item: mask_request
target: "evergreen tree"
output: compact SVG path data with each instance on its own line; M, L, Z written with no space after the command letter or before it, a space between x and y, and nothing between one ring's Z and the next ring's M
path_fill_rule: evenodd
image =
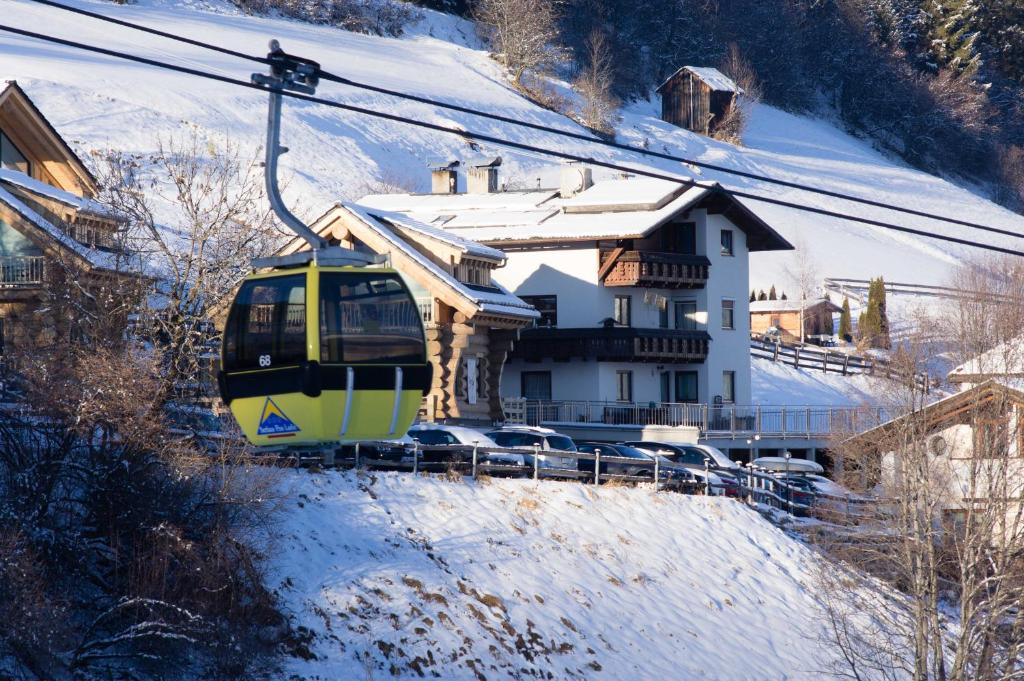
M927 0L924 6L930 20L930 56L936 66L949 68L959 74L971 77L977 73L982 62L977 42L979 34L978 17L978 7L973 0Z
M786 293L784 291L780 297L780 300L784 301L788 300L788 297Z
M776 290L774 284L773 284L770 289L768 296L768 300L773 300L773 301L778 299L777 296Z
M877 278L877 290L876 294L878 311L878 334L876 347L887 349L891 349L891 344L887 314L886 292L883 277Z
M764 301L768 300L768 296L763 289L759 292L758 296L758 300L760 301Z
M841 339L847 342L852 341L852 324L850 304L848 298L844 298L840 319L838 333Z
M749 302L755 302L757 298L755 290L751 289L750 295Z

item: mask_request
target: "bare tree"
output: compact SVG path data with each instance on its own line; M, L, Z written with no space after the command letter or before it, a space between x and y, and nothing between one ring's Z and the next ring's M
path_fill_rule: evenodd
M794 241L794 255L791 265L786 267L786 273L795 284L797 288L800 301L799 321L800 329L799 339L802 344L805 340L805 311L808 300L817 298L821 291L822 285L820 275L806 240L801 233Z
M715 138L735 144L740 144L754 105L761 101L763 92L756 70L744 56L736 43L730 43L726 55L721 64L721 70L732 79L741 90L735 97L733 104L721 121L714 121L713 132Z
M528 71L543 71L555 62L559 53L556 46L559 41L556 10L552 0L480 0L474 15L491 43L497 59L511 71L514 84L521 87L524 74Z
M613 55L607 36L604 32L596 30L591 33L586 42L585 64L574 84L583 101L583 108L579 115L586 126L603 134L614 134L614 127L619 101L612 91L614 74Z
M275 230L262 185L263 172L257 156L246 156L231 142L218 147L195 136L185 140L161 143L156 153L143 157L109 154L104 179L103 201L128 223L126 244L144 260L155 283L156 295L142 308L140 325L144 332L149 332L165 351L166 371L159 392L168 397L175 388L201 382L203 367L202 358L215 334L212 319L225 310L239 281L249 269L252 258L273 252L284 237Z
M895 361L905 363L903 375L912 376L940 348L967 365L966 376L974 385L935 408L925 409L926 399L910 380L893 382L879 400L900 416L864 434L837 443L837 455L846 469L847 481L879 486L885 501L868 510L856 529L820 534L824 552L843 565L845 577L822 575L823 611L846 662L844 672L852 678L886 678L884 667L905 669L914 680L966 681L981 678L1001 681L1020 678L1024 654L1024 617L1019 606L1024 600L1024 466L1020 425L1024 420L1024 398L1011 381L1024 369L1024 270L1020 264L1007 260L965 267L954 282L961 295L937 318L922 320L927 333L909 339ZM894 590L893 606L875 591L862 588L873 579Z

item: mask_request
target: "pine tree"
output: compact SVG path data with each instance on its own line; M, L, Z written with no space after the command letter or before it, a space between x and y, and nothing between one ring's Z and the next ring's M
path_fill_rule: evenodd
M876 347L887 349L891 349L891 342L889 330L889 322L887 316L886 292L883 277L877 278L877 290L876 294L878 311L878 334Z
M773 301L778 299L777 296L776 290L774 284L773 284L770 289L768 296L768 300L773 300Z
M757 298L756 293L754 289L752 289L750 293L749 303L750 302L755 302Z
M973 0L928 0L925 4L925 9L930 18L930 55L937 66L951 69L957 73L970 77L974 76L981 66L982 61L977 42L979 34L978 7Z
M852 330L851 325L852 323L850 306L848 298L844 298L840 319L838 333L841 339L847 342L852 341Z
M784 301L788 300L788 297L786 293L784 292L783 292L780 297L780 300Z
M764 301L768 300L768 296L763 289L759 292L758 296L758 300L760 301Z

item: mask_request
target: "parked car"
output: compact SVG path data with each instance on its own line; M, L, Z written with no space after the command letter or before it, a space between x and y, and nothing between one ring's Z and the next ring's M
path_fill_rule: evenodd
M782 340L782 332L780 328L776 326L769 326L762 334L761 340L764 343L780 344Z
M817 496L817 491L813 484L804 477L799 475L782 475L776 477L787 487L776 490L776 493L782 498L792 503L807 507L814 506ZM803 515L804 511L799 509L794 513L797 515Z
M499 444L483 433L466 427L449 425L424 423L412 426L407 435L421 445L429 446L460 445L471 447L475 445L481 448L501 448ZM447 465L458 462L467 462L471 460L471 453L465 449L448 451L440 450L431 451L427 450L420 453L420 462L428 466ZM478 461L502 465L526 466L525 457L519 454L498 452L489 452L479 454ZM412 463L412 454L408 451L403 459L403 463Z
M547 468L576 469L576 461L574 457L559 456L557 452L577 452L577 446L572 439L551 429L527 426L507 426L486 433L499 446L532 452L538 450L545 453L538 455L538 466ZM531 467L535 464L533 454L524 454L526 465Z
M725 454L713 446L694 444L673 444L650 441L631 441L624 443L663 456L674 464L688 468L701 483L711 483L713 493L736 497L741 495L741 482L739 476L740 466L728 459ZM713 475L713 479L708 480L704 473L706 467Z
M803 473L820 475L824 473L824 469L821 465L809 460L800 458L770 457L761 457L752 461L753 466L766 469L772 472L783 473Z
M638 448L621 443L615 444L591 442L577 444L578 451L593 454L600 450L601 455L630 459L634 462L611 462L604 460L600 462L600 474L605 475L619 475L654 478L654 456ZM678 484L693 483L695 479L691 471L659 456L659 480L665 484ZM589 460L578 460L578 470L590 473L594 471L595 463Z
M392 466L404 468L404 462L414 443L407 434L395 440L365 443L360 443L359 448L360 459L365 462L371 462L376 467L388 468ZM338 456L345 458L355 458L355 444L346 443L340 446L337 451Z

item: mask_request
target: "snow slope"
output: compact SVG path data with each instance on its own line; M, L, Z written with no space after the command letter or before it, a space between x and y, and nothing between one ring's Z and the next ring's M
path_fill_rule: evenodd
M509 87L503 74L476 42L471 23L429 11L402 39L372 37L285 20L244 16L223 0L141 0L138 4L120 5L94 0L68 0L77 5L251 53L262 53L269 37L279 38L285 50L319 60L327 69L353 78L566 129L583 130L569 119L528 102ZM17 78L59 130L83 153L110 147L132 152L153 151L159 137L182 136L194 130L215 140L229 138L254 151L262 141L265 102L260 94L0 33L0 77ZM895 163L825 122L795 116L764 106L756 108L743 150L695 135L660 121L653 101L628 106L617 129L621 141L921 209L931 210L1024 232L1024 218L1006 211L965 189ZM356 198L381 179L427 189L427 162L497 153L504 157L503 178L518 186L554 185L557 171L549 160L336 110L294 101L287 103L282 139L292 150L281 164L290 177L285 194L305 216L315 216L337 199ZM814 256L821 276L867 277L882 274L891 280L943 284L954 266L972 250L758 203L757 207L788 239L804 245ZM257 65L71 15L24 0L3 0L3 22L246 79ZM639 163L688 176L692 168L593 146L326 83L318 94L350 103L620 162ZM928 221L706 172L700 176L776 196L888 220L934 232L970 236L977 233ZM785 269L792 264L792 254L756 254L752 259L752 286L785 285ZM1024 248L1024 240L984 236L984 240Z
M820 406L858 406L878 403L883 390L879 380L867 375L852 375L846 376L803 368L798 369L790 365L761 358L751 357L751 376L752 400L754 404Z
M816 556L740 502L653 492L650 488L594 487L568 483L503 480L457 482L393 473L372 474L295 472L284 483L292 488L282 518L271 577L297 625L308 628L308 651L285 665L290 678L308 680L435 677L454 680L515 678L789 680L822 678L834 654L817 639L821 632L810 569Z

